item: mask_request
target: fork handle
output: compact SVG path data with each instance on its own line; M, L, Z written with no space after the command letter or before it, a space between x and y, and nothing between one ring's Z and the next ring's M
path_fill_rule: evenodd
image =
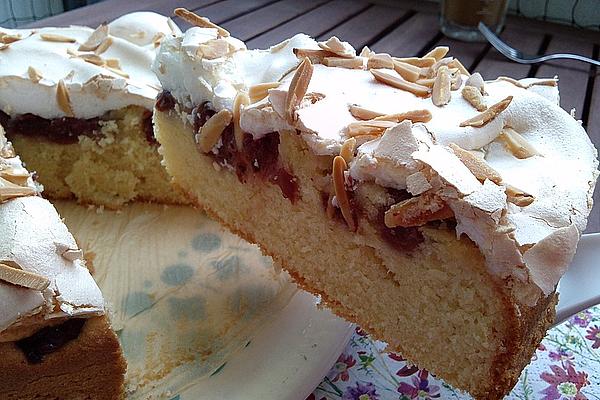
M574 54L564 54L560 53L558 54L553 54L540 57L538 62L541 62L556 59L569 59L586 62L600 67L600 61L592 59L588 57L583 56Z

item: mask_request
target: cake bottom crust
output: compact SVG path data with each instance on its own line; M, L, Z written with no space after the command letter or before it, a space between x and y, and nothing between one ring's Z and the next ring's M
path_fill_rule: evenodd
M126 363L123 357L118 340L108 321L106 316L88 318L78 337L56 351L45 356L42 362L34 364L28 362L23 352L12 342L0 343L0 366L2 373L0 380L0 398L7 400L28 400L32 399L49 400L114 400L123 398Z
M232 171L216 168L212 159L196 150L191 129L174 113L154 112L156 131L168 170L177 185L181 185L206 212L245 239L260 246L263 251L286 269L301 287L322 297L325 304L337 314L359 324L375 337L389 343L390 350L399 352L410 361L434 373L459 389L468 390L476 399L500 399L512 388L554 318L555 294L543 299L533 308L518 305L510 296L506 283L490 276L480 253L470 240L458 240L452 232L430 230L424 247L407 255L385 247L374 249L380 240L368 231L374 227L363 226L361 235L350 233L344 223L327 218L314 189L314 182L319 176L314 167L330 164L330 159L324 163L302 148L301 139L294 135L283 135L279 149L285 166L298 178L302 198L296 205L284 198L277 187L258 181L239 182Z

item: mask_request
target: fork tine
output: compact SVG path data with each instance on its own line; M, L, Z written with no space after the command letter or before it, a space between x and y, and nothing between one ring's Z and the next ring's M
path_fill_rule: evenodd
M519 58L520 55L518 51L510 46L504 42L482 22L479 21L478 28L491 45L504 55L509 58Z

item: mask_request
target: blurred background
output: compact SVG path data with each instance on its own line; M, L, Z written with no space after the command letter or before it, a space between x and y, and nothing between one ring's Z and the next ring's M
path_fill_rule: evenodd
M577 27L596 30L600 30L600 0L509 0L508 13L518 15L528 18L560 23ZM0 0L0 26L11 28L22 25L76 8L98 2L103 0ZM411 1L399 0L373 0L370 2L388 5L405 5ZM145 2L152 3L149 1L137 0L141 5ZM238 0L242 2L246 0Z

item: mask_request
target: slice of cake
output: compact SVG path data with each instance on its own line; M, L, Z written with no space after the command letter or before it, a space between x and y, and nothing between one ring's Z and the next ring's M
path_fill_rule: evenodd
M0 303L0 365L3 371L0 380L0 399L101 399L114 400L121 396L126 365L117 338L106 317L103 297L86 267L76 243L52 205L38 195L38 187L15 153L0 125Z
M75 198L81 202L116 208L131 200L140 200L173 203L184 202L180 193L174 191L160 162L151 121L153 104L159 89L159 83L150 68L158 45L164 37L179 33L179 29L170 19L154 13L141 12L126 15L108 24L102 24L95 30L82 26L18 30L0 29L0 122L5 126L8 136L30 170L38 172L40 183L46 186L45 195L55 199Z
M292 275L300 286L320 296L335 313L355 322L410 360L479 399L501 399L514 385L554 317L557 282L569 264L590 211L597 172L596 151L579 122L558 106L557 80L499 78L485 83L479 74L470 75L458 60L446 56L448 48L437 48L422 58L398 58L364 49L358 57L352 46L335 38L317 44L300 35L266 51L248 51L224 31L198 18L198 25L181 36L163 41L154 66L163 88L154 112L155 131L168 172L208 213L251 242L257 243ZM286 75L288 65L299 66Z

